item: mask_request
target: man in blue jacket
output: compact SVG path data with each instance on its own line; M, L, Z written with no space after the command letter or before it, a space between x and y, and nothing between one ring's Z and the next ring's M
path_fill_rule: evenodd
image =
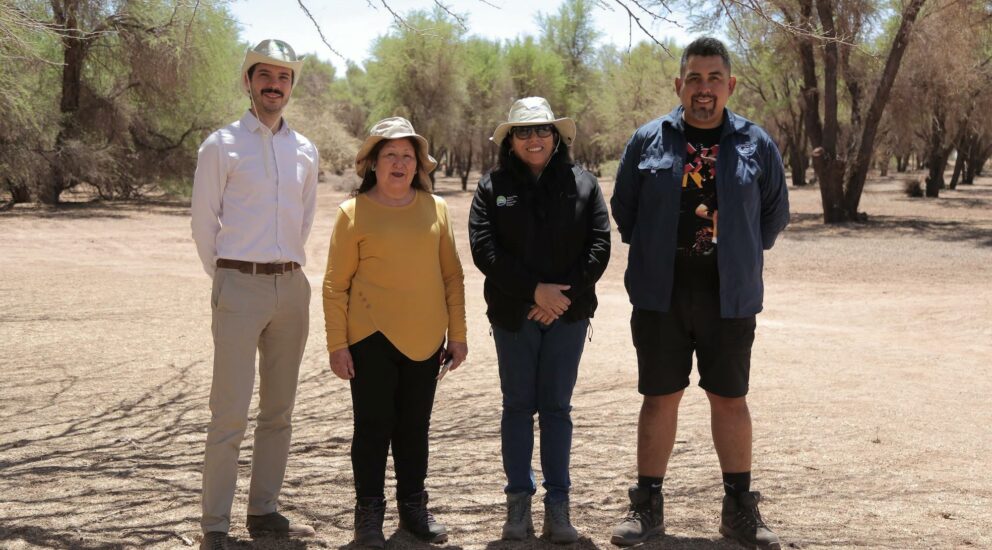
M689 381L693 352L697 360L700 382L710 402L713 438L723 474L725 492L720 529L722 535L763 548L779 548L779 538L764 524L758 509L759 493L750 491L752 439L751 421L746 399L756 314L763 308L763 251L771 248L789 218L787 189L779 150L762 128L725 108L736 84L726 47L718 40L708 37L695 40L684 50L675 89L682 103L674 111L639 128L627 145L619 166L611 208L623 242L630 244L625 283L633 308L631 328L638 361L639 392L644 396L638 424L638 483L629 489L630 505L627 517L613 530L611 542L625 547L664 533L662 484L675 440L679 402Z

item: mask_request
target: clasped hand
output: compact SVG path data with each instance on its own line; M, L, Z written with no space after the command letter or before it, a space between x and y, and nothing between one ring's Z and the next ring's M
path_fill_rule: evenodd
M543 324L548 325L560 317L568 308L571 304L570 299L562 293L570 288L570 285L563 285L548 283L539 283L535 289L534 296L535 305L531 309L528 314L528 319L537 321Z

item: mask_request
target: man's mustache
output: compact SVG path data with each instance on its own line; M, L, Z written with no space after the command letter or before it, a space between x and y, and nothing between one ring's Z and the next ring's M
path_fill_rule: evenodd
M276 89L270 88L265 88L260 91L260 94L264 94L271 93L278 94L281 98L284 94L281 91Z

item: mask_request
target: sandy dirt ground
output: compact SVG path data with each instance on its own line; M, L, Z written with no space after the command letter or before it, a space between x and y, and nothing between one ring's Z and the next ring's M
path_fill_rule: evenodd
M754 421L754 488L764 493L764 518L791 548L992 548L992 231L992 178L930 200L905 198L899 177L870 182L861 205L871 216L868 224L823 226L817 188L791 189L792 223L766 258L766 309L759 317L749 400ZM190 236L187 203L72 204L57 210L22 204L0 218L0 548L184 548L199 544L199 486L212 358L208 278L201 270ZM429 486L438 517L450 528L449 548L530 548L547 546L537 539L513 545L498 541L504 515L499 440L500 397L494 348L484 310L481 275L471 263L466 228L473 183L465 193L455 180L440 180L438 190L450 205L467 277L470 361L440 384L433 416ZM318 538L305 541L250 540L243 525L252 436L245 438L232 532L236 548L343 548L351 541L353 494L349 450L352 420L348 387L328 371L319 291L334 214L352 180L334 178L320 185L318 217L308 245L307 273L314 288L309 344L302 367L289 468L281 500L284 513L317 526ZM582 534L579 548L610 548L609 532L626 507L626 488L635 477L634 452L639 399L623 277L627 251L615 233L612 261L598 288L601 303L582 362L574 400L573 521ZM682 403L678 440L665 485L667 535L644 546L663 548L734 548L717 533L722 492L718 464L710 438L708 402L694 379ZM423 547L397 527L395 506L385 515L389 549ZM535 518L539 529L543 511L536 501Z

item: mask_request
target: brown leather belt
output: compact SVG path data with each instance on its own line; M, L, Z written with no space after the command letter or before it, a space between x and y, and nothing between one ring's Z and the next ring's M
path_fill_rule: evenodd
M257 263L245 261L226 259L217 259L216 267L234 269L246 274L260 274L264 275L283 274L300 268L301 267L297 262L277 263Z

